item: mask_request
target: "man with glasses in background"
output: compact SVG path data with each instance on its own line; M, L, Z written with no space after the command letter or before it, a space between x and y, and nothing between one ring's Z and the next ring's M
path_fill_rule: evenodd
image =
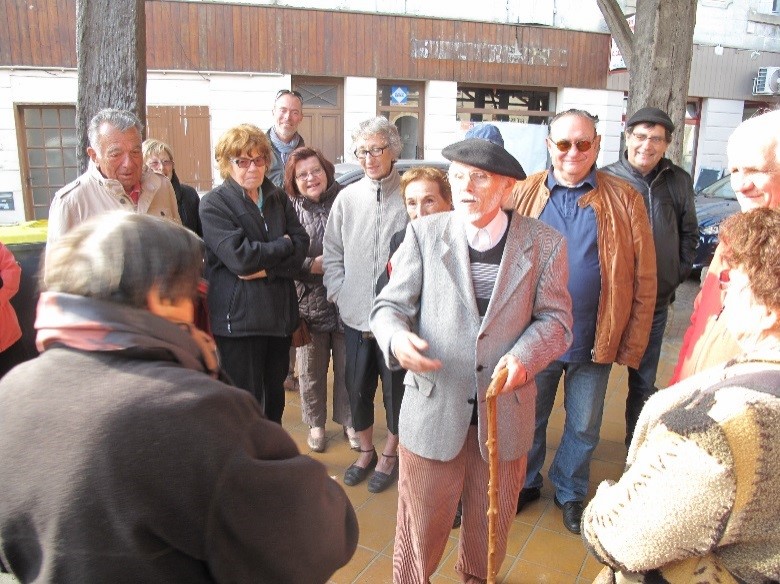
M303 137L298 133L298 127L303 118L301 94L297 91L282 89L276 95L273 110L274 125L266 131L272 148L272 157L265 174L278 188L283 188L285 164L290 153L297 148L305 145Z
M563 523L570 532L579 533L584 500L588 492L591 457L599 439L607 383L613 362L637 368L645 351L655 305L656 283L655 253L649 220L641 195L625 182L594 168L601 140L596 130L597 118L584 110L571 109L556 115L550 123L547 144L553 169L539 172L518 183L514 192L515 205L520 214L537 218L561 232L568 241L569 290L573 308L573 342L566 352L537 375L536 422L534 442L529 455L525 484L518 498L517 512L528 503L539 498L542 484L541 470L545 459L547 423L552 410L560 377L564 376L564 403L566 418L562 437L548 475L555 489L554 502L563 511Z
M648 398L657 391L655 382L669 306L674 299L676 289L690 274L695 256L699 235L694 199L693 182L689 173L664 157L675 128L667 113L655 107L645 107L632 114L626 125L626 148L620 160L602 169L627 181L642 195L651 221L656 254L657 288L654 314L648 344L638 368L628 367L628 392L626 400L626 447L630 444L639 414Z
M727 150L731 182L742 212L761 207L780 208L780 111L773 111L744 121L738 126L729 138ZM721 241L718 245L699 293L695 301L690 326L685 334L675 370L670 385L711 367L725 362L742 352L733 336L724 325L723 320L718 318L723 308L721 292L718 281L719 275L726 266L722 258L727 242Z

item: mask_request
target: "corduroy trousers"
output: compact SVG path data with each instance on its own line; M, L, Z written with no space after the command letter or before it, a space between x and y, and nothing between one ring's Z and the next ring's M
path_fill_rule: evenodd
M393 584L416 584L427 583L439 564L453 523L458 501L462 499L462 519L456 568L462 582L474 583L485 582L487 578L488 526L488 492L489 466L480 453L477 426L471 425L461 452L451 461L433 460L416 455L400 445L399 450L399 473L397 522L393 560ZM506 554L507 536L516 512L517 499L525 477L526 455L516 460L501 462L499 466L499 506L496 548L496 567L500 567Z

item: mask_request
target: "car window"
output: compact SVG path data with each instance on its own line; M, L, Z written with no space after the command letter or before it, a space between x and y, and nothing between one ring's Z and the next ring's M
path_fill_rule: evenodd
M701 194L711 197L729 200L736 200L737 198L730 181L730 177L727 176L720 179L714 183L702 189Z

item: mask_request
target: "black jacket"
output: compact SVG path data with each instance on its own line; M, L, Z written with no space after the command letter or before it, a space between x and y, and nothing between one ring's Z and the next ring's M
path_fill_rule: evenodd
M307 322L310 328L317 332L344 332L336 305L327 300L327 292L323 283L323 274L311 274L311 265L316 257L323 255L323 242L325 229L330 212L337 195L343 187L339 182L335 181L322 193L320 201L315 203L299 195L291 198L291 202L301 223L310 237L310 245L300 271L296 278L296 284L299 301L299 313Z
M264 198L263 213L232 178L227 178L222 184L205 195L200 204L200 215L206 247L206 276L209 282L208 301L213 335L242 337L258 335L289 336L298 324L298 306L293 278L297 276L309 246L309 239L285 193L265 178L261 186ZM267 277L243 281L237 276L253 274L262 270L267 271Z
M620 160L601 169L627 181L642 195L648 212L654 239L657 268L657 297L656 306L666 305L673 299L674 293L679 284L687 278L691 271L699 238L692 179L686 171L663 157L657 167L658 171L651 184L647 183L641 173L630 164L625 151Z
M171 183L175 192L179 214L183 225L201 237L203 236L199 212L200 197L195 189L188 185L181 183L174 169L172 176Z

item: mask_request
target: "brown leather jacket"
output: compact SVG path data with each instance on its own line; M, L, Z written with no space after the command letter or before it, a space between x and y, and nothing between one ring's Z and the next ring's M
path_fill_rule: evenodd
M597 187L579 199L579 206L592 206L596 217L599 258L601 269L601 290L592 358L595 363L616 363L637 368L646 348L654 310L656 294L656 262L653 238L646 210L641 195L624 181L601 171L597 171ZM513 203L519 214L538 218L551 195L545 184L549 171L542 171L516 183L513 194Z

